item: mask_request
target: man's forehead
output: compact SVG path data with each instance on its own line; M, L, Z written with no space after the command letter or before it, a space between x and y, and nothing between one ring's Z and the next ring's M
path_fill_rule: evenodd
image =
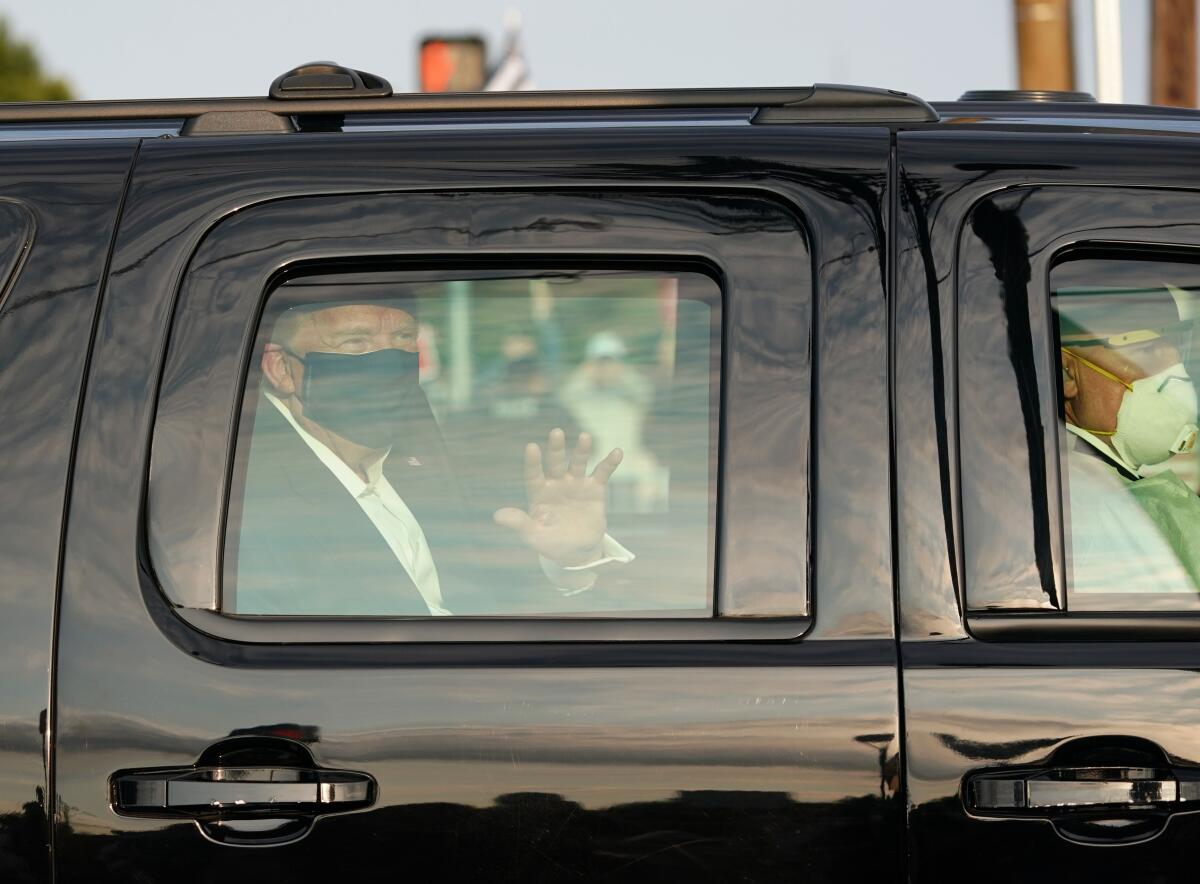
M304 322L325 332L358 327L383 329L404 327L416 324L416 320L412 313L396 305L372 304L338 304L304 311Z

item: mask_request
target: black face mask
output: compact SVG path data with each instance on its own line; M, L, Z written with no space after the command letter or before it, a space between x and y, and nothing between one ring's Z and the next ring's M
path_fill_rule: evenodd
M394 444L407 421L423 413L424 395L419 385L419 353L396 349L383 349L366 354L344 354L313 351L301 358L305 369L300 397L305 416L338 435L369 448L386 448Z

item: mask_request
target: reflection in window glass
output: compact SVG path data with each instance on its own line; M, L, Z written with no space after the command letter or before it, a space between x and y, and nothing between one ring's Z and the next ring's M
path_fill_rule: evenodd
M1196 378L1200 378L1194 334L1200 283L1200 265L1175 261L1138 260L1115 255L1072 260L1055 267L1050 282L1060 347L1061 391L1067 555L1073 609L1188 609L1200 606L1200 477L1194 448L1198 432Z
M720 365L720 293L706 275L587 271L520 275L501 273L382 273L308 277L283 284L269 298L247 380L226 532L222 610L240 614L338 616L517 615L713 616L716 451Z

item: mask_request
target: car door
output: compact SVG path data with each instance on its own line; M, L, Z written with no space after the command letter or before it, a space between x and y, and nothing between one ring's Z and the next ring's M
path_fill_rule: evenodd
M599 877L770 880L785 874L894 878L901 873L900 751L890 562L885 351L888 132L753 126L735 114L699 129L650 117L541 129L527 120L435 121L384 132L161 139L143 146L116 244L82 419L70 510L59 637L56 850L58 880L235 880L330 877L531 880ZM316 363L288 331L364 305L379 315L404 318L410 339L383 352L419 363L421 408L446 449L406 449L410 436L381 448L401 502L382 515L339 489L381 488L366 466L356 480L330 458L312 387L284 389L274 368L315 379ZM626 452L604 493L608 529L595 577L544 549L540 560L487 519L469 523L456 507L518 497L523 443L541 442L547 478L555 470L551 428L565 423ZM436 595L418 545L389 557L380 524L406 508L417 519L441 582ZM416 614L369 601L371 591L393 579L408 586ZM272 518L262 519L259 491L282 462L290 478L269 488ZM330 365L377 349L340 350L316 347ZM253 570L255 549L274 564Z
M915 880L1003 880L1051 873L1058 880L1186 880L1196 827L1194 783L1198 764L1196 589L1188 572L1188 513L1196 503L1193 455L1143 457L1147 472L1129 470L1127 435L1148 425L1127 410L1137 380L1149 377L1156 395L1177 374L1181 390L1190 389L1190 336L1200 202L1190 139L1024 131L910 133L901 137L903 222L896 347L898 540L912 869ZM1080 411L1082 388L1109 396L1110 414ZM1165 509L1155 502L1154 489L1170 485L1176 497ZM1163 366L1134 366L1158 351L1171 353Z
M0 177L0 435L5 453L0 460L0 488L5 516L0 533L0 729L0 878L22 882L49 881L50 730L49 701L58 568L73 435L81 394L89 341L121 198L138 141L132 136L94 142L67 128L32 144L13 139L0 146L4 169Z

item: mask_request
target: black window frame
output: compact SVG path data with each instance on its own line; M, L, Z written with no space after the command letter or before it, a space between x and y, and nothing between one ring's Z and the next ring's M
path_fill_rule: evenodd
M183 623L214 637L243 643L315 643L772 640L799 638L812 624L811 536L812 366L815 319L814 272L809 232L792 207L765 195L639 191L488 191L316 195L259 204L216 225L200 244L177 294L152 440L145 556L160 598ZM711 618L533 617L370 618L237 615L219 612L220 542L225 506L213 507L214 464L220 463L220 487L227 492L247 362L267 295L288 274L365 263L414 266L593 266L614 269L699 270L715 278L723 294L722 364L740 366L722 380L716 579L718 605L731 579L798 581L805 608L796 616ZM400 207L438 222L415 230L394 217L385 233L351 233L345 228L364 224L365 205L385 214ZM170 589L209 574L214 604L206 608ZM503 247L462 231L461 226L491 221L490 237L514 240ZM789 502L802 521L776 518L766 499ZM278 236L288 223L305 232L299 243ZM792 446L783 456L778 432L763 437L763 425L772 423ZM782 465L792 483L770 485L767 478ZM209 488L203 501L185 492ZM220 316L224 331L204 327ZM588 213L598 221L590 226L577 223ZM257 235L264 244L262 252L249 245ZM215 548L204 544L205 533L218 539ZM180 473L184 462L192 465L191 476ZM728 421L732 400L738 418Z

